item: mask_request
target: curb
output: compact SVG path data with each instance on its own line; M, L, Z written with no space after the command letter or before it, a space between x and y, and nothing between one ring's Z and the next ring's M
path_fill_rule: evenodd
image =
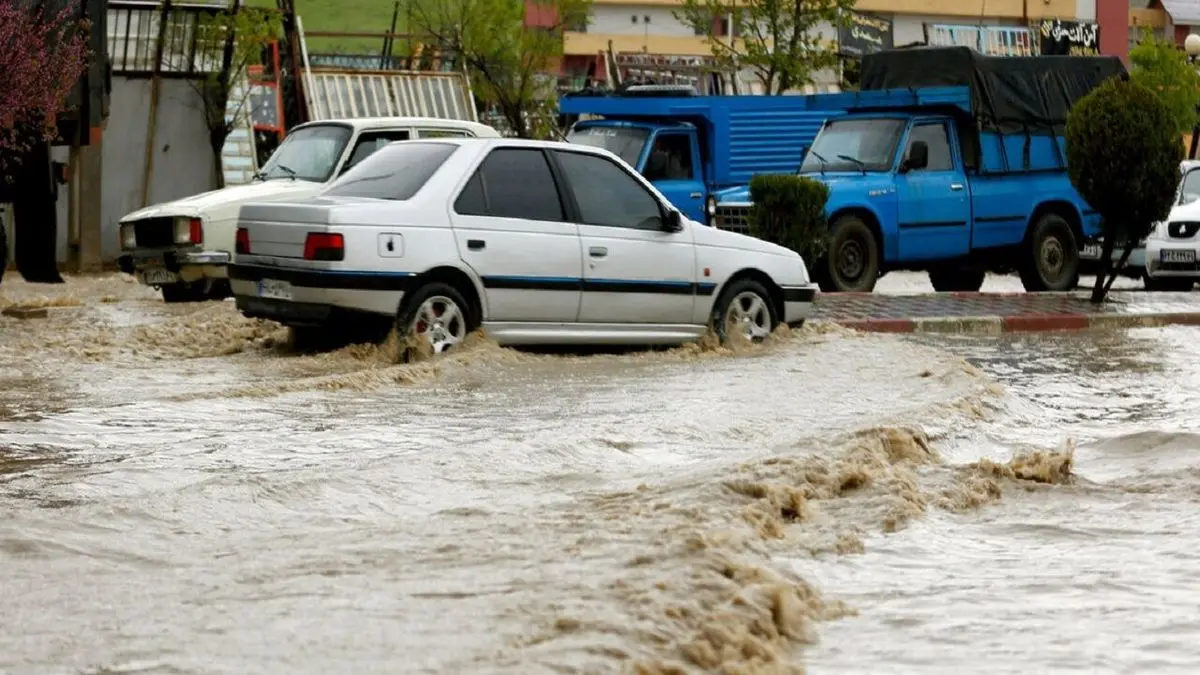
M1133 314L1026 314L1005 316L927 317L926 318L818 319L819 323L829 323L864 332L893 333L931 333L989 335L1018 332L1076 331L1093 329L1104 330L1181 325L1200 326L1200 312L1164 312Z

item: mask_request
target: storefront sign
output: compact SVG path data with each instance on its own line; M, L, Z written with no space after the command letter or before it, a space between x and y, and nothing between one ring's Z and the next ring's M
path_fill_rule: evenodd
M1043 19L1040 23L1040 50L1042 55L1100 55L1099 39L1100 27L1097 23L1087 22L1065 21L1057 19Z
M851 11L849 15L848 24L839 28L840 53L849 56L860 56L893 47L893 24L892 20Z

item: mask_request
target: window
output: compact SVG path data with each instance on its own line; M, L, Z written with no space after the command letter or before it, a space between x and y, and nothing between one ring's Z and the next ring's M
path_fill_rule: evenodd
M1189 203L1195 197L1200 194L1200 169L1191 169L1185 175L1181 183L1177 200L1177 204Z
M552 173L543 152L539 149L517 148L500 148L491 151L468 182L455 203L455 211L461 214L560 222L566 219Z
M658 135L647 161L643 174L649 181L672 180L689 180L693 179L691 137L685 134L673 133Z
M460 129L442 128L427 128L418 130L419 138L468 138L473 136L465 130Z
M556 150L555 154L570 184L579 209L581 222L587 224L649 230L660 230L662 225L662 214L660 202L632 176L617 164L607 158L576 152Z
M344 124L318 124L300 128L288 134L264 166L259 176L266 180L289 178L322 183L329 179L352 133L351 128Z
M410 135L408 130L391 130L387 131L377 131L363 132L359 137L350 156L342 169L343 172L356 165L379 149L394 141L400 141L409 140Z
M459 148L458 144L412 141L383 148L372 154L335 181L322 193L327 196L360 197L395 200L407 200L416 194L451 155Z
M566 142L602 148L614 153L631 166L637 166L642 150L649 135L649 131L643 128L610 126L585 126L581 127L573 127L566 136Z
M907 159L913 143L917 141L924 141L928 147L928 166L922 171L950 171L954 169L946 128L943 123L929 123L914 126L910 135L908 149L905 154L905 159Z

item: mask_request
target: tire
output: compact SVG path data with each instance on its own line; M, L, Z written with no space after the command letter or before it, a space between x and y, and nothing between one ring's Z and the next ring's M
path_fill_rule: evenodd
M1166 277L1162 277L1156 278L1144 275L1143 280L1144 286L1147 291L1166 292L1190 292L1194 289L1195 280L1190 278Z
M1024 245L1025 249L1019 264L1019 273L1024 289L1029 292L1062 292L1075 290L1078 285L1080 272L1080 252L1078 242L1070 225L1065 219L1054 213L1048 213L1041 216L1034 225Z
M397 315L396 330L397 336L406 343L409 339L421 335L427 336L435 354L444 353L458 345L466 336L477 328L478 320L460 291L445 282L431 282L418 287L414 292L407 294ZM413 356L413 347L406 344L400 360L410 360ZM444 317L453 314L448 320Z
M204 282L187 283L181 282L179 283L167 284L160 287L161 292L164 302L169 303L177 303L200 302L204 301L208 299L208 294Z
M879 276L879 244L871 228L858 216L846 215L838 218L832 225L828 251L818 264L816 278L821 292L871 292Z
M206 299L211 300L223 300L232 296L232 291L230 282L225 279L213 279L206 294Z
M748 340L753 343L762 343L775 329L781 320L766 288L760 283L752 279L738 279L725 288L719 297L710 320L710 325L715 331L723 344L729 344L730 328L741 325Z
M955 267L948 268L941 267L928 270L928 274L931 284L936 292L978 292L982 286L985 278L985 272L980 269Z

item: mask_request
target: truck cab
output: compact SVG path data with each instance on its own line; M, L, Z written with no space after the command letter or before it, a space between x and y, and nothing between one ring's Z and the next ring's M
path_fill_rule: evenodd
M829 107L810 109L811 96L698 96L692 87L639 85L614 94L566 94L559 100L560 113L577 119L566 134L566 141L609 149L653 183L659 191L690 220L710 224L715 211L717 191L744 183L755 173L794 171L801 161L804 147L811 142L825 119L840 112Z
M828 184L830 194L825 209L830 228L827 254L809 269L824 291L870 292L881 274L898 269L927 271L937 291L978 291L987 272L1018 272L1027 291L1067 291L1077 287L1082 246L1099 233L1099 216L1076 191L1067 175L1063 129L1069 104L1107 77L1125 71L1119 61L1090 57L1009 57L986 57L958 47L897 50L865 56L862 92L825 95L809 107L827 107L848 112L826 120L797 172ZM751 205L746 185L719 192L714 226L745 231ZM1069 77L1045 78L1046 70L1072 70ZM938 86L924 84L930 79L964 83ZM977 82L988 84L981 94ZM1057 83L1061 90L1040 83Z

